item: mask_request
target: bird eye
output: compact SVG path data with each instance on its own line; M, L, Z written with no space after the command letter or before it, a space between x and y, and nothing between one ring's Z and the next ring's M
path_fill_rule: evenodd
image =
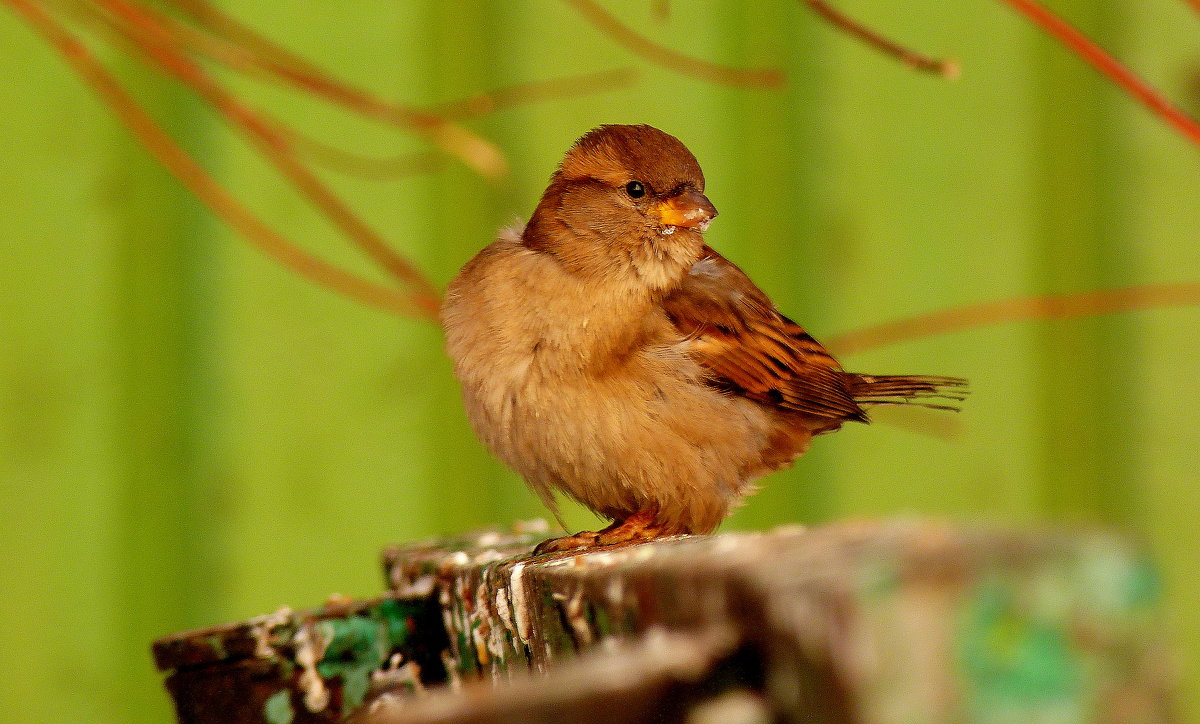
M632 198L636 199L644 196L646 191L644 185L640 182L635 180L628 183L625 188L628 195Z

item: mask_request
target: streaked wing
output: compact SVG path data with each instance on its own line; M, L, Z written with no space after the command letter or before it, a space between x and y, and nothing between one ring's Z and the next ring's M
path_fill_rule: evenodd
M664 307L677 329L689 339L688 353L711 372L714 385L768 405L821 418L841 420L865 420L865 414L848 390L847 377L835 359L801 327L779 313L769 299L738 267L707 247L705 256L693 266L683 285L664 300Z

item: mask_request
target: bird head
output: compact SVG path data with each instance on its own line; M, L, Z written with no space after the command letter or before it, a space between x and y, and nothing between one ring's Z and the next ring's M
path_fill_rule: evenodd
M603 125L587 133L572 146L554 175L526 231L525 245L549 250L568 262L591 267L612 267L627 262L642 275L654 276L657 283L682 273L699 258L704 244L701 235L718 211L704 194L705 178L696 158L677 138L648 125Z

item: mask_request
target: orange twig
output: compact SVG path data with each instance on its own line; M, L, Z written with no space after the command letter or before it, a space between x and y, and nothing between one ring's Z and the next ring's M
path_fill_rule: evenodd
M331 77L322 69L234 20L204 0L169 0L211 34L201 33L164 15L156 14L158 24L168 27L181 44L242 72L255 72L276 78L369 117L401 127L425 137L459 158L484 176L495 178L506 174L508 164L497 147L474 133L430 112L383 100L366 91Z
M952 60L934 58L908 48L882 35L858 21L836 9L823 0L800 0L831 24L868 45L885 54L891 56L917 70L934 73L947 78L957 78L960 73L960 67Z
M784 82L784 73L777 69L745 69L735 68L688 56L658 44L630 29L592 0L563 0L584 16L586 20L631 52L668 69L709 82L731 86L778 87Z
M157 23L155 14L124 0L98 0L112 15L102 16L109 24L166 71L193 89L230 121L246 132L264 154L289 181L371 258L395 277L411 285L419 305L436 314L439 294L427 278L406 259L393 250L331 191L297 160L286 134L272 120L251 110L227 92L199 66L178 51L168 28Z
M611 70L516 84L496 90L477 94L471 97L434 106L432 111L442 117L450 119L469 119L523 104L582 96L629 86L636 82L638 75L637 70L626 68Z
M132 98L79 40L31 0L1 0L7 3L50 43L102 98L149 151L217 215L244 235L265 253L304 278L362 303L402 315L436 317L436 307L431 307L428 300L419 299L349 273L297 247L269 228L242 205L183 150Z
M916 339L1007 323L1042 320L1063 320L1156 308L1200 305L1200 282L1184 282L1172 284L1154 284L1080 293L1029 296L957 307L881 324L839 335L827 340L830 348L841 354L852 354Z
M419 151L388 156L374 156L351 151L302 134L289 128L287 134L290 145L313 162L344 175L370 180L393 179L434 172L442 167L445 156L432 151Z
M1135 98L1194 143L1200 146L1200 124L1185 114L1149 85L1079 31L1034 0L1003 0L1061 42ZM1200 0L1188 0L1199 7Z
M439 116L448 119L465 119L477 117L523 104L590 94L630 85L637 80L637 72L631 69L612 70L517 84L489 92L482 92L468 98L437 105L431 110ZM433 172L441 165L439 157L431 152L404 153L388 157L380 157L357 153L304 135L293 129L281 128L289 137L292 145L311 159L344 174L375 180Z

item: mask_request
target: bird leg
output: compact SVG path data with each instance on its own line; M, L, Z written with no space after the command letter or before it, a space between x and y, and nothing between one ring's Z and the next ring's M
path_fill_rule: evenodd
M546 540L539 544L534 550L534 555L598 547L613 546L648 541L667 534L664 524L658 520L657 511L653 509L644 509L597 532L583 531L572 535Z

